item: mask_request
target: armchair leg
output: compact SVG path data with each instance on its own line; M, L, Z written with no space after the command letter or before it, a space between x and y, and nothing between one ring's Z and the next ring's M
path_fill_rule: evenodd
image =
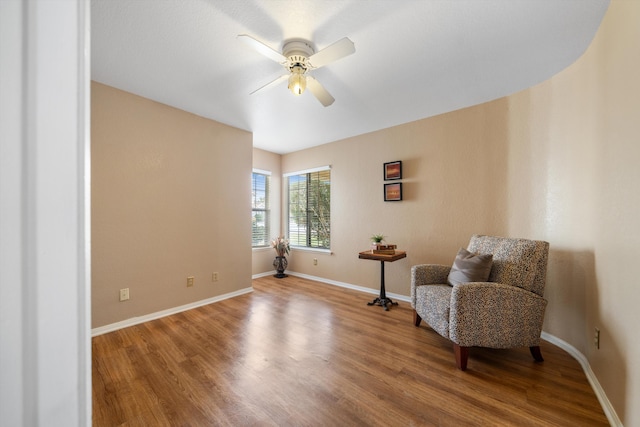
M529 347L531 353L533 357L536 362L543 362L544 360L542 356L541 351L539 346L531 346L533 347Z
M421 318L419 314L414 310L413 311L413 322L416 327L418 327L420 324L422 319Z
M467 367L468 353L469 347L462 347L455 343L453 343L454 350L456 361L457 366L461 371L465 371Z

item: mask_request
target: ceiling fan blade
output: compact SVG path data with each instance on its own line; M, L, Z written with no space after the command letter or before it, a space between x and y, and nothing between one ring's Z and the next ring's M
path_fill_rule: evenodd
M331 94L313 77L306 74L307 86L312 93L319 102L325 107L330 106L335 100Z
M236 37L258 52L270 59L280 64L286 63L287 59L284 55L274 50L265 44L258 40L250 36L245 34L241 34Z
M311 64L312 68L319 68L351 54L355 53L355 44L348 38L346 37L312 55L308 58L308 62Z
M265 90L278 84L282 81L287 80L289 76L290 75L284 75L280 76L274 80L266 84L250 93L251 95L259 91L264 90Z

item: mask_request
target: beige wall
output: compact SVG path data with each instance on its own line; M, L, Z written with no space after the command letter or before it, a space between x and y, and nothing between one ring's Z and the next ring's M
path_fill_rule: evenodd
M284 224L281 215L282 174L281 169L281 156L270 152L254 148L253 151L253 167L259 169L271 172L270 190L271 194L271 238L284 234L284 230L281 230L281 224ZM253 249L252 266L252 274L257 275L274 270L273 263L275 255L275 250L270 247Z
M250 133L209 120L97 83L92 83L92 120L91 124L92 156L92 322L93 328L251 287L250 176L252 165L252 137ZM130 288L130 301L118 302L120 288ZM195 276L195 286L186 288L187 276ZM213 272L219 272L219 280L214 283L211 278Z
M386 265L386 291L409 295L409 266L423 262L451 263L459 247L466 246L472 233L505 233L507 203L504 185L507 172L507 160L504 155L507 143L506 114L507 102L503 100L477 108L473 108L364 135L283 156L282 173L331 164L332 194L332 255L319 253L294 251L290 258L290 270L360 286L379 288L379 263L358 259L358 252L369 248L371 234L382 232L387 237L386 241L408 251L408 258ZM383 163L396 160L403 161L403 202L387 202L383 200ZM312 258L318 258L318 266L313 265Z
M509 161L513 165L525 164L529 158L534 168L526 169L526 176L519 177L515 166L509 182L510 232L538 232L551 242L552 248L547 296L550 301L545 330L567 341L586 355L593 370L624 425L640 425L640 368L635 359L640 352L639 315L640 288L635 277L634 261L640 254L640 199L637 187L640 180L640 79L640 1L612 1L599 32L585 55L568 69L541 85L510 97L510 138L513 142ZM595 327L601 329L601 349L596 349L592 342Z
M633 269L635 258L640 258L640 203L637 186L640 181L640 26L640 1L614 0L591 47L576 63L547 82L528 90L494 102L282 156L282 173L332 164L332 255L294 251L290 258L290 271L378 289L379 266L357 258L357 252L367 248L369 235L382 231L391 242L408 251L408 258L387 265L387 291L409 295L409 266L424 262L451 264L458 247L466 245L471 234L482 233L544 239L552 244L546 295L549 301L544 330L575 346L587 359L624 425L640 425L640 366L634 360L640 352L639 315L640 290ZM403 160L404 201L397 203L382 202L382 163L395 160ZM595 326L601 330L601 349L595 349L592 339ZM318 258L320 264L313 266L312 258Z

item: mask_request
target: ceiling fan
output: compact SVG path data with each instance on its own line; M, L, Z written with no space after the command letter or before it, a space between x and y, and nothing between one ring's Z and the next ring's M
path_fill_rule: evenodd
M288 79L288 89L296 95L301 95L307 87L319 102L326 107L332 104L335 100L332 95L308 72L322 67L354 53L355 49L354 43L346 37L317 52L311 47L311 43L302 39L296 39L285 42L282 53L278 52L260 41L246 34L241 34L238 38L257 51L268 58L280 64L287 70L288 74L283 75L252 92L252 94L276 85L281 82Z

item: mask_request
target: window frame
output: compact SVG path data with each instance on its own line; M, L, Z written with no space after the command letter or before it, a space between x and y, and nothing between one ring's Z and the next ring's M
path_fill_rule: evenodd
M251 202L252 222L251 245L252 249L270 248L271 218L271 175L272 175L270 171L253 168L252 170L251 181ZM265 215L263 221L265 225L264 240L264 244L255 244L255 235L254 224L255 214L259 212ZM264 202L265 206L262 208L256 206L256 175L265 176L265 193Z
M289 241L292 249L299 250L320 252L331 253L331 166L324 166L315 168L283 174L283 176L286 180L286 227ZM328 246L313 246L312 241L313 228L306 227L305 234L305 245L300 245L298 239L292 238L291 223L292 225L292 215L291 211L292 203L291 197L292 193L291 184L291 178L295 176L302 177L306 180L305 195L306 212L304 222L307 224L314 221L310 221L310 215L314 215L308 207L308 193L310 185L314 182L313 177L314 174L329 171L328 190L328 196L329 200L328 207L329 212L328 219ZM316 182L320 182L319 175ZM319 234L319 228L315 230Z

